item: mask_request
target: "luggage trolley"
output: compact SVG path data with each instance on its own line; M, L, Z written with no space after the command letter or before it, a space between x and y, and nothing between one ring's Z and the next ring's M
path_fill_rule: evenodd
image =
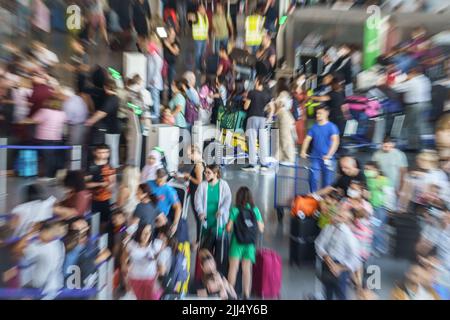
M236 111L224 109L223 108L219 113L217 124L216 136L214 141L214 150L210 150L213 152L208 152L208 156L207 163L216 163L222 165L222 166L234 163L238 159L244 159L248 158L246 141L244 129L244 123L246 118L246 114L244 111L236 110Z
M291 166L279 164L278 171L275 176L274 199L274 207L276 210L278 219L280 222L284 214L285 209L290 209L293 201L297 195L305 194L309 193L311 189L310 182L310 177L312 169L309 167L300 165L300 159L297 159L295 164ZM321 265L320 258L315 256L314 264L315 270L315 278L314 299L323 299L322 288L322 284L319 279L321 270Z
M276 209L279 222L282 219L285 209L290 209L295 196L302 194L306 194L310 192L310 180L311 168L306 166L301 166L298 158L294 165L285 165L279 164L277 172L275 175L274 198L274 208Z

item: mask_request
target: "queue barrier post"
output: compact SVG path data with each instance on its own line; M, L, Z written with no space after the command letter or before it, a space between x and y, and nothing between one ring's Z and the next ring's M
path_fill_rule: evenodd
M70 170L81 170L82 166L82 146L76 145L78 146L73 146L71 150L71 155Z

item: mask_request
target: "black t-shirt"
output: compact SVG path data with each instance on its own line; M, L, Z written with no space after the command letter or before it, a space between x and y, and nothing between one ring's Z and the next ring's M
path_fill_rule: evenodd
M358 176L352 177L342 174L333 186L334 188L338 189L342 189L345 193L347 196L347 192L350 185L352 181L358 181L364 186L366 186L366 179L363 170L359 170Z
M276 3L274 6L270 6L266 14L266 22L265 26L267 27L271 24L273 24L278 17L278 8Z
M261 117L265 117L265 113L264 109L269 102L271 101L272 97L269 91L267 90L260 91L256 90L253 90L249 92L247 99L251 101L251 103L248 110L247 109L247 114L248 118L253 117L251 116Z
M96 111L101 110L106 98L106 94L103 88L95 87L91 87L89 88L85 88L84 91L86 93L90 96L93 102Z
M166 46L165 44L164 47L164 57L168 64L171 65L175 65L177 61L177 56L173 54L172 53ZM180 45L178 41L176 40L170 44L173 45L171 46L176 45L179 49L180 47Z
M134 217L136 217L140 219L139 225L144 226L149 224L153 226L154 226L155 221L156 219L159 215L161 213L157 206L155 206L152 202L146 204L142 203L139 203L136 207L134 214Z
M118 113L120 100L116 95L106 97L104 105L102 109L103 112L107 113L107 115L102 121L104 128L106 129L108 134L120 134L120 125L118 117Z
M341 107L344 104L345 100L345 95L344 91L336 92L337 91L332 91L327 95L331 98L330 99L327 103L330 109L330 121L336 123L337 121L335 120L342 120L344 116L343 115Z

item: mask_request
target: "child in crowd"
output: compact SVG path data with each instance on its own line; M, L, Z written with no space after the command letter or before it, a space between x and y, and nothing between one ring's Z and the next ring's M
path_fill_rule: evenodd
M92 207L92 212L100 212L101 216L102 230L105 231L107 226L111 220L111 207L112 195L116 182L116 170L111 167L109 163L110 149L108 145L99 145L95 147L94 154L94 160L88 169L88 180L87 187L92 190L93 194Z
M161 153L156 150L152 150L149 154L147 158L147 163L144 167L141 174L141 183L145 183L149 181L153 181L156 180L156 173L158 169L163 168L162 160L162 156Z
M387 188L390 188L391 184L388 178L383 175L377 163L372 161L365 164L365 174L369 193L370 193L369 201L373 208L374 215L372 220L374 227L374 249L375 253L381 255L387 253L387 245L385 239L385 232L384 228L387 220L387 213L385 207L385 202L388 195L394 193L393 188L389 193Z
M342 198L340 194L336 191L333 191L329 194L325 195L319 203L320 209L320 215L318 220L318 224L321 229L323 229L328 225L332 223L332 220L337 211L339 207L339 203Z
M170 108L166 107L164 107L164 108L161 115L161 122L162 124L166 124L172 126L176 125L175 124L175 118L172 113Z

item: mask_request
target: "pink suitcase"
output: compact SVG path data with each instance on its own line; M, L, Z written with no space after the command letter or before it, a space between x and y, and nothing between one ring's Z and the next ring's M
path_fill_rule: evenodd
M379 115L381 110L381 104L376 100L372 100L362 96L351 96L346 99L346 105L347 103L349 109L351 110L360 111L364 111L368 117L375 117Z
M253 268L253 293L254 295L263 299L278 299L281 297L282 275L282 259L276 252L267 248L257 249L256 262Z

